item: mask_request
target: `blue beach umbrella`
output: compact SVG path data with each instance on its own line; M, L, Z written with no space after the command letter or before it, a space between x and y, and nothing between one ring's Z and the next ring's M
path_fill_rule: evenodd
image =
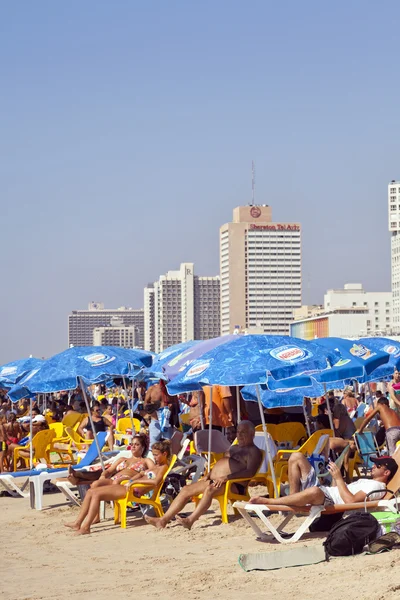
M44 363L45 361L37 358L29 357L30 358L17 360L6 364L0 367L0 388L9 389L17 383L32 370L40 368Z
M389 354L389 360L387 364L377 367L372 373L361 380L362 383L376 381L391 378L395 369L400 369L400 343L390 339L382 337L374 337L372 338L362 338L358 341L374 350L385 352Z
M324 349L312 342L286 336L248 335L230 335L200 343L185 353L185 356L176 362L177 357L165 366L164 370L171 380L167 387L171 395L200 389L207 385L222 385L231 386L266 383L269 373L277 380L293 377L306 371L323 370L338 361L340 355L336 350Z
M374 370L388 362L390 358L390 354L384 351L375 349L371 346L365 344L360 341L352 341L346 339L331 337L315 340L314 343L322 349L340 352L340 359L333 366L313 375L316 380L322 383L329 383L337 380L362 378L370 375Z
M191 340L170 346L160 353L154 356L151 367L146 368L141 371L132 374L135 378L145 380L154 379L158 380L161 379L168 380L168 377L164 371L163 367L168 363L170 363L177 357L182 358L186 351L190 351L193 347L202 342L195 340Z
M150 366L152 362L152 354L141 350L107 346L96 346L92 347L73 347L48 359L41 367L32 371L10 390L9 396L13 402L30 394L47 393L74 389L79 386L79 377L87 384L98 383L114 377L120 377L127 376L131 366L140 367Z
M260 395L263 406L268 409L298 406L302 406L305 397L310 397L314 398L322 396L324 393L324 386L316 382L311 386L300 388L287 389L285 388L273 391L269 389L264 385L260 385ZM258 402L256 386L249 385L242 388L241 392L242 396L245 401L253 401Z

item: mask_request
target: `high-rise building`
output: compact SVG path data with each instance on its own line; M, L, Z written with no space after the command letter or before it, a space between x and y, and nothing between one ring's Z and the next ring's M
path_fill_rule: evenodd
M144 348L144 310L124 307L116 309L105 309L103 303L90 302L88 310L74 310L68 317L68 344L76 346L93 346L93 333L94 329L104 327L109 327L113 318L118 318L124 326L134 326L137 330L136 346L140 348Z
M144 290L144 316L145 314L144 323L144 348L151 351L155 351L155 300L154 302L155 295L154 284L150 282Z
M221 323L221 334L233 333L237 329L250 329L254 327L268 334L285 335L289 333L289 324L293 317L293 310L301 306L302 281L301 274L301 232L299 223L272 223L272 210L267 204L236 207L233 212L233 221L224 225L220 229Z
M98 327L93 330L93 346L115 346L127 348L132 348L137 347L139 336L139 331L137 326L124 326L122 319L116 317L112 317L109 326L105 327Z
M400 182L393 180L388 184L388 223L391 234L391 276L392 298L392 328L394 333L400 333Z
M174 344L195 339L207 339L218 336L220 332L220 292L219 277L201 277L194 274L194 263L183 263L178 271L170 271L165 275L160 276L159 280L147 286L144 291L145 333L145 349L159 352Z

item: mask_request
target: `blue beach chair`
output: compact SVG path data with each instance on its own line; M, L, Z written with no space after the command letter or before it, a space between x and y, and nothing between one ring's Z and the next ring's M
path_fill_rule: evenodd
M41 488L37 487L37 491L41 490L42 496L44 482L53 478L55 474L64 477L68 477L68 470L60 468L45 468L41 469L37 467L35 469L29 470L24 470L0 474L0 483L5 489L9 493L13 496L29 497L30 491L26 489L31 479L34 484L35 479L40 477ZM98 453L96 444L92 442L85 456L76 468L80 469L89 466L92 462L98 458ZM96 435L101 447L105 444L106 432L101 432ZM21 487L17 484L25 479Z

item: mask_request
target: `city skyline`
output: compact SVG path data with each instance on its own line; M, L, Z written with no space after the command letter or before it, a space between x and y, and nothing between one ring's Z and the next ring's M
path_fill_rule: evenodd
M156 23L152 7L136 3L117 7L98 1L95 16L88 6L23 5L4 5L0 46L5 60L2 79L5 91L0 100L4 121L0 143L0 215L2 226L2 272L0 364L29 355L48 356L65 349L65 318L71 309L85 306L90 298L101 299L108 306L142 306L143 286L182 261L194 262L199 274L218 273L218 228L229 220L233 208L251 201L251 160L256 166L255 203L272 205L276 222L302 222L303 304L319 303L326 288L339 288L347 281L362 281L366 290L390 290L390 239L387 227L387 184L398 179L399 129L396 71L398 42L395 28L388 28L387 15L395 22L400 6L389 1L385 10L368 3L329 7L318 3L281 5L255 1L251 11L234 2L227 5L206 2L199 6L185 6L176 1L158 6Z

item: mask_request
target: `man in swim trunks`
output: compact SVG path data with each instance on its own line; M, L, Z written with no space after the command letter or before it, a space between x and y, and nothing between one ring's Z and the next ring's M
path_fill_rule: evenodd
M382 397L376 401L374 410L365 418L357 432L361 434L369 422L378 414L380 419L381 420L386 432L386 441L388 454L392 456L396 449L396 444L400 439L400 418L396 411L390 408L388 399Z
M372 479L362 479L346 485L339 468L333 462L329 463L328 468L336 485L331 487L321 486L317 483L314 470L304 455L302 458L298 457L296 468L289 473L290 490L295 489L299 490L283 498L276 498L254 497L249 502L253 504L264 504L268 506L281 505L296 507L311 505L317 506L363 502L368 494L368 500L380 500L383 496L383 492L398 469L398 465L394 459L388 456L374 457L370 459L374 464L371 471Z
M217 462L209 474L197 482L186 486L182 489L162 518L151 517L145 516L146 521L158 528L163 528L176 516L179 523L190 530L195 521L208 510L214 497L224 494L226 482L231 479L244 478L250 480L256 473L260 466L262 458L262 452L254 443L255 429L253 424L249 421L243 421L238 425L237 432L238 445L234 445L226 452L224 457ZM193 497L202 494L202 498L193 513L187 518L177 517L179 513Z

